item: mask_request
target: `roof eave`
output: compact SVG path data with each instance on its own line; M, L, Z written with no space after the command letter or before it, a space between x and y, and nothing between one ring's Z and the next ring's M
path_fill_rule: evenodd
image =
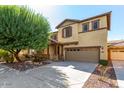
M112 11L111 11L109 12L108 12L98 15L88 18L82 20L78 20L74 19L75 20L70 19L66 19L60 23L60 24L56 26L56 28L57 30L60 26L61 25L66 21L72 21L76 23L80 23L81 22L90 20L96 18L104 16L107 16L107 29L110 30L111 19L111 15Z
M57 29L66 21L70 21L75 22L75 23L80 21L81 20L71 19L67 19L63 20L60 24L55 27Z

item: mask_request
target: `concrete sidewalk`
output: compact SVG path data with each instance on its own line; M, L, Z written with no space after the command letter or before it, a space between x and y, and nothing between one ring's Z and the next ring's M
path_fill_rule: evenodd
M112 61L116 75L117 79L118 85L120 88L124 88L124 61Z

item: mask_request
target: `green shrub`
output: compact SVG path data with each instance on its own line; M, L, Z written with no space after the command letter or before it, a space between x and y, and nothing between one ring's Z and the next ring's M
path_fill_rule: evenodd
M43 58L39 56L34 56L32 61L34 62L38 62L43 61Z
M0 49L0 57L2 57L9 54L9 52L4 50Z
M35 62L38 62L47 60L49 58L45 55L37 55L37 54L33 56L33 60L31 61Z
M13 55L8 52L8 51L0 49L0 58L4 58L2 59L8 63L11 62L15 61L14 60L14 59Z
M14 60L14 56L13 58L12 54L8 54L8 55L3 56L4 61L6 61L6 63L12 63Z
M106 60L100 60L99 63L100 65L107 66L108 65L108 61Z

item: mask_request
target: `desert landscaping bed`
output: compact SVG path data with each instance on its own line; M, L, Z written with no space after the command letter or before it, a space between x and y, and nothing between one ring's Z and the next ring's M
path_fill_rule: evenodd
M48 64L50 64L50 62L44 61L46 62L42 62L38 63L40 62L34 63L30 61L26 61L24 62L20 62L6 63L1 63L4 65L17 70L21 71L25 71L29 69L31 69L42 66Z
M83 87L84 88L118 88L118 85L117 80L113 66L111 62L109 62L108 66L105 67L104 71L105 71L103 76L101 73L102 70L103 72L103 68L101 68L100 64L99 66L98 64L96 68L89 78L85 83Z

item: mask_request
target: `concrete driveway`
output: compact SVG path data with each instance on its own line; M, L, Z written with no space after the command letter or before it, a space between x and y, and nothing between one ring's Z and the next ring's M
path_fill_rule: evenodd
M119 87L124 88L124 61L112 61L116 75L118 84Z
M0 87L6 87L13 88L11 87L20 88L27 88L25 87L33 88L31 87L40 88L59 88L57 87L62 88L71 87L75 88L77 87L81 88L86 81L94 70L97 64L98 63L81 62L54 62L52 63L38 68L32 69L22 72L16 71L18 70L11 69L5 66L1 65L0 66Z

